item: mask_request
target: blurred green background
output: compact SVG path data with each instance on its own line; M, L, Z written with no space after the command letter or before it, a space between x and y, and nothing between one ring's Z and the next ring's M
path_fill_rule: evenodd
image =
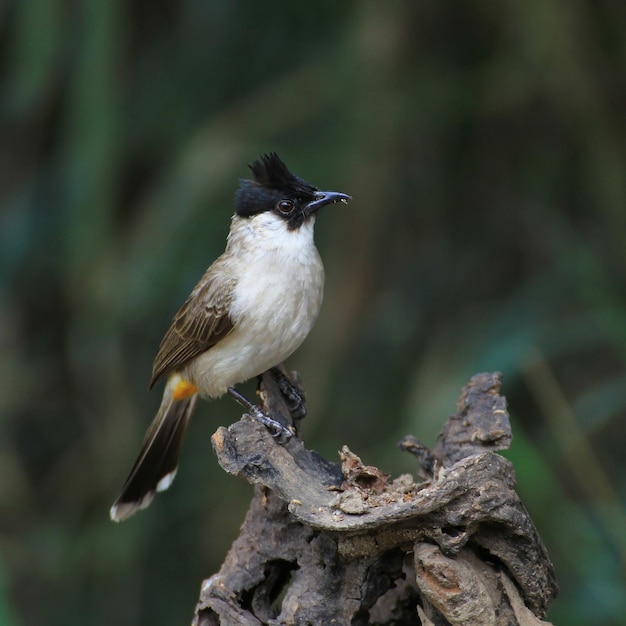
M556 565L561 592L547 617L559 624L626 624L626 115L626 3L609 0L538 0L490 2L286 2L122 0L25 0L0 4L0 382L0 623L6 626L188 624L203 580L217 570L243 519L252 487L223 473L214 459L209 436L241 413L229 399L202 404L190 429L176 483L145 512L118 526L108 521L108 509L121 486L161 397L147 390L153 356L171 317L209 263L223 250L238 178L248 176L247 165L262 152L276 150L294 171L319 186L353 194L352 204L325 210L317 223L317 241L327 269L326 299L317 328L289 364L301 372L308 390L309 416L303 425L306 443L334 460L342 444L394 474L414 468L394 447L409 432L432 444L466 380L477 371L502 371L514 427L513 459L520 491Z

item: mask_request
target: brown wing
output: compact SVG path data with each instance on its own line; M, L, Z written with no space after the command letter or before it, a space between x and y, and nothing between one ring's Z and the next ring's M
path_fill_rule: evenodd
M235 280L215 271L214 265L205 274L176 314L169 328L162 339L159 350L154 361L150 388L165 374L178 370L190 361L213 346L230 332L234 325L228 314L230 309Z

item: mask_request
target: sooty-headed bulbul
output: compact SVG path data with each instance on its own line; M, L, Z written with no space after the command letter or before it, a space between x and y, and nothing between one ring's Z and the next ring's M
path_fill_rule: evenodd
M145 436L141 450L121 492L110 511L111 520L121 521L149 505L156 492L168 489L175 476L183 438L198 397L213 398L228 393L249 409L251 414L277 432L284 428L246 400L233 387L278 365L297 349L309 333L319 313L323 295L324 269L312 235L319 208L351 199L347 194L320 190L292 173L274 152L249 165L255 180L241 180L235 199L235 212L232 218L225 252L210 266L176 314L162 340L154 362L150 388L163 378L166 382L161 405Z

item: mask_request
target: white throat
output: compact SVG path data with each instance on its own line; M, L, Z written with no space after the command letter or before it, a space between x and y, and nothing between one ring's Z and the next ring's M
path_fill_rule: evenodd
M245 219L234 214L231 223L231 227L228 237L227 252L238 254L250 254L254 256L258 254L265 254L271 251L287 258L292 257L296 259L310 255L311 249L315 249L314 240L314 230L315 216L313 216L295 230L290 230L285 220L271 212L264 212Z

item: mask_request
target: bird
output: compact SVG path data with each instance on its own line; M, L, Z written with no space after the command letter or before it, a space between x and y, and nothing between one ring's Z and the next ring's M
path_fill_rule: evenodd
M340 192L322 191L291 172L276 152L262 155L249 166L253 179L240 179L225 250L210 266L175 315L161 342L153 364L150 390L158 381L165 380L163 397L157 413L147 431L139 454L110 513L112 521L122 521L149 505L156 494L169 488L176 474L183 439L198 398L215 399L227 393L247 408L249 413L278 435L285 429L236 390L235 386L278 366L302 344L316 321L323 300L324 268L314 241L314 226L319 210L325 206L348 202L352 197Z

